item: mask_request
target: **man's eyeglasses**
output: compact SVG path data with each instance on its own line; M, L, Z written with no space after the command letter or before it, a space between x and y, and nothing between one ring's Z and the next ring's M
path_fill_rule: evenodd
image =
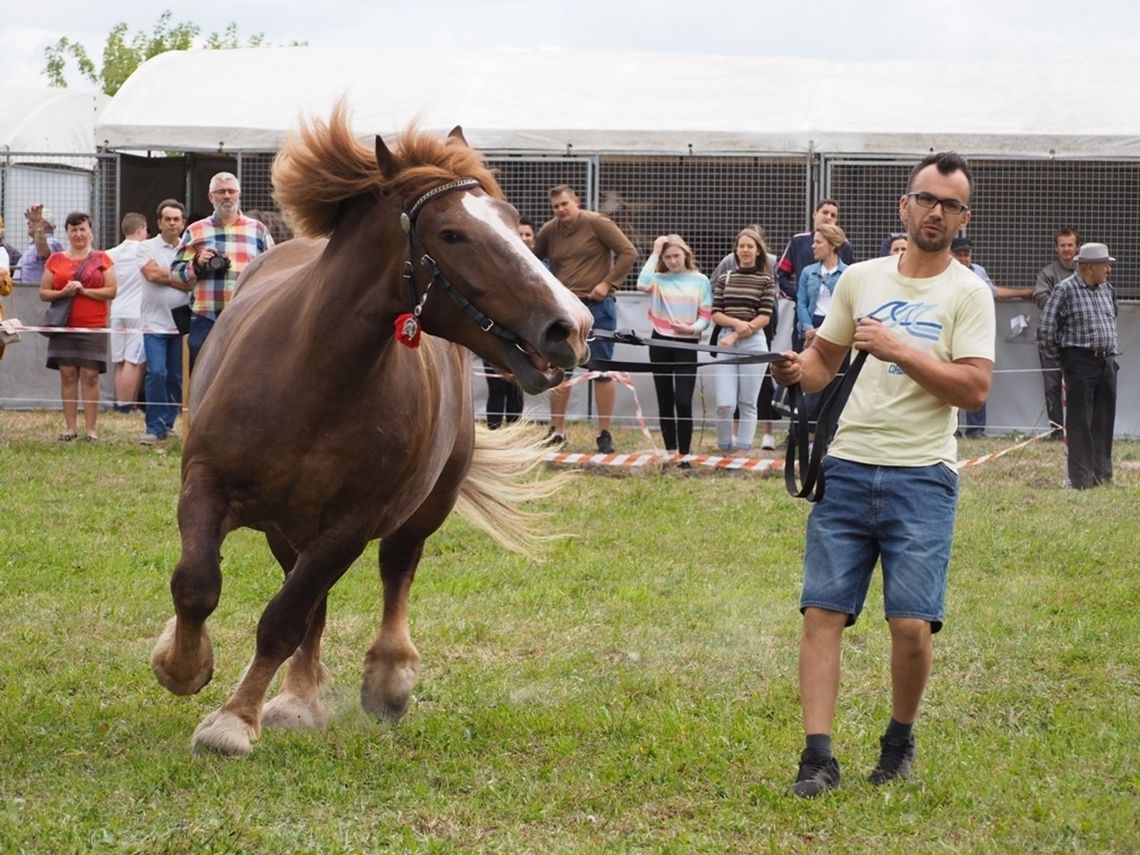
M905 195L913 199L922 207L932 209L941 204L944 212L950 214L961 214L970 210L968 205L954 198L940 198L926 192L910 192Z

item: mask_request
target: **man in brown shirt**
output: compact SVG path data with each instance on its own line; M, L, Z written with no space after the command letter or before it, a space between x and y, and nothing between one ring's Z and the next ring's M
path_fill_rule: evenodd
M538 257L547 261L553 274L583 302L593 315L595 329L615 330L617 323L615 291L628 276L637 257L635 247L613 222L601 214L581 209L575 191L569 185L559 185L548 191L555 217L543 225L535 241L534 251ZM615 402L615 386L610 378L604 377L593 384L597 403L599 434L596 439L598 452L609 454L615 451L609 428ZM559 387L551 392L551 415L550 444L559 446L565 443L565 414L569 396L569 388ZM591 345L591 360L612 360L613 342L593 341Z

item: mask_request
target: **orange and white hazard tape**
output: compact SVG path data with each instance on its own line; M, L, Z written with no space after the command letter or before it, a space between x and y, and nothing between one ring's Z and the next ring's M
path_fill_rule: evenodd
M962 460L958 461L957 466L959 470L983 464L999 458L1014 451L1019 450L1050 435L1051 431L1047 431L1033 436L1010 447L974 458Z
M655 451L624 454L578 453L548 452L544 458L547 462L570 465L602 465L638 468L653 465L675 464L683 462L712 469L733 470L753 472L769 472L782 471L783 459L732 457L689 454L685 455L662 453Z
M543 459L551 463L567 465L591 465L639 468L688 462L694 467L698 466L709 469L750 472L764 474L782 473L784 466L784 458L768 458L734 457L690 454L686 455L654 452L642 452L618 454L547 452ZM1048 436L1050 432L1043 432L1007 448L977 457L958 461L957 466L959 470L974 467L991 461L1023 448Z
M580 383L599 378L608 378L619 383L628 388L633 396L634 401L636 421L640 431L649 442L655 455L659 453L654 439L646 424L642 408L634 385L628 373L615 371L604 372L594 371L589 371L563 382L558 388L569 388ZM599 456L616 456L614 455L595 455Z

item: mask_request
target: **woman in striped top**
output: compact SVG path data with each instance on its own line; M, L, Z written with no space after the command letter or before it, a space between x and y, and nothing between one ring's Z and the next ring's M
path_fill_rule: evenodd
M673 234L656 238L650 256L638 277L637 288L653 297L647 314L653 326L652 338L698 342L711 321L712 292L708 278L697 270L691 249L680 236ZM691 450L692 424L692 399L695 387L697 365L696 352L651 346L649 350L658 402L660 428L667 451L688 455ZM681 461L680 468L689 468L688 461Z
M738 234L735 251L738 269L720 275L713 287L712 321L720 328L717 345L750 353L767 353L768 345L764 330L771 320L776 300L776 285L770 270L765 245L756 230L745 228ZM767 369L766 363L718 364L715 368L718 448L723 451L752 448L757 426L757 404L759 391ZM735 437L733 433L733 411L738 410L739 420Z

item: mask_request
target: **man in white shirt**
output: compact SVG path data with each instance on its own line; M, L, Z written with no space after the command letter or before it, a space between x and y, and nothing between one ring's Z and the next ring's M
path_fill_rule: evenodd
M144 331L143 340L147 366L145 386L146 412L146 432L140 439L141 444L150 445L165 440L173 428L182 401L182 335L178 334L175 313L181 314L188 326L189 316L190 286L170 277L170 267L186 223L185 206L177 200L165 199L157 207L159 235L142 243L138 262L144 282L142 288L141 315Z
M147 237L147 222L144 215L131 212L124 216L121 225L124 241L107 252L114 262L119 285L117 293L110 306L111 360L114 366L115 412L132 412L137 401L145 370L145 359L140 317L143 279L139 267L139 253L141 244Z

